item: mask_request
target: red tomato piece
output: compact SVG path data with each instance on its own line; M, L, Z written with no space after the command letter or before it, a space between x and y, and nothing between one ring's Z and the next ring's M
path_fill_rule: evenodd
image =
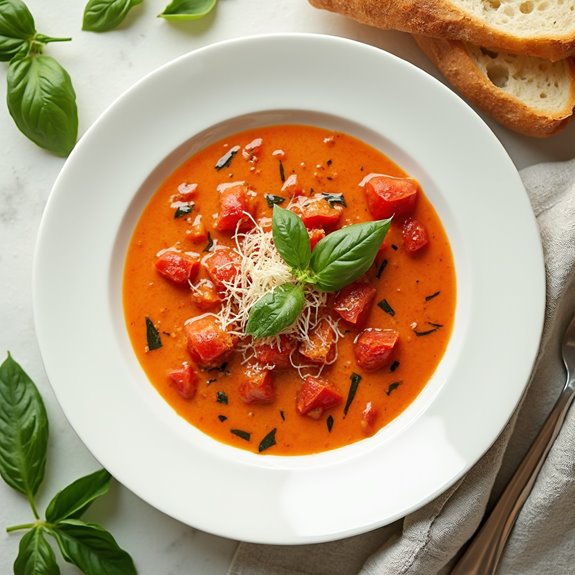
M291 366L290 357L297 347L297 342L288 335L283 334L279 336L279 341L277 345L270 343L257 343L255 346L255 355L259 364L265 366L272 366L279 369L288 368Z
M187 230L186 234L189 239L195 243L201 243L206 241L208 237L208 232L206 227L200 214L198 214L192 223L191 227Z
M419 190L418 184L414 179L395 177L384 175L378 175L372 177L364 183L364 191L370 213L374 219L384 219L393 216L402 216L410 214L415 207L417 201Z
M339 222L342 214L343 206L339 204L330 205L326 198L322 196L313 196L308 198L304 196L300 196L290 205L290 210L297 214L302 220L307 229L322 228L334 228Z
M395 348L398 342L399 334L396 330L388 329L369 328L362 331L356 338L353 345L355 358L358 365L367 372L371 372L376 371L390 364Z
M334 310L347 322L355 326L361 326L365 321L368 315L377 291L374 287L362 282L355 282L341 289L334 300Z
M233 282L239 270L240 262L238 254L230 248L222 246L217 248L202 259L202 265L213 282L217 289L221 289L225 287L225 283Z
M303 342L299 345L299 352L311 362L319 364L329 364L334 360L335 354L335 335L334 331L330 325L326 320L322 320L310 333L307 341Z
M175 369L168 372L168 378L171 384L182 398L188 400L193 398L196 392L198 382L197 374L192 365L188 365L179 369Z
M417 252L428 245L429 241L428 233L426 228L424 225L414 218L408 218L403 222L402 231L403 244L405 248L409 253L413 253Z
M191 301L200 309L205 310L210 309L220 304L221 300L213 283L208 280L202 280L192 286L191 296Z
M164 277L176 285L188 285L188 281L193 281L198 272L200 263L198 258L187 254L174 251L164 251L158 258L155 263L156 270Z
M242 184L233 185L226 187L220 191L219 204L219 211L215 226L217 230L222 231L234 232L239 227L240 230L248 229L253 225L251 220L247 214L253 215L253 204L248 194L249 190L246 184Z
M320 228L310 229L309 228L308 233L310 241L310 246L312 251L320 240L324 238L326 234L324 230Z
M379 414L377 408L373 406L372 402L370 400L366 405L362 413L362 417L360 423L361 428L364 434L368 436L373 434L375 429L375 424L377 420Z
M275 389L272 372L268 369L248 368L245 373L245 380L240 384L239 391L240 397L244 403L251 404L269 404L274 402L275 398Z
M233 351L237 341L237 339L227 331L223 330L216 318L210 315L204 315L194 319L185 324L185 330L187 338L187 348L190 355L194 361L203 367L216 367L226 360Z
M282 194L292 196L300 196L304 194L304 191L302 187L298 182L297 174L290 174L283 184L281 190Z
M307 375L304 379L296 397L296 408L299 413L317 419L327 410L340 404L343 398L341 394L329 384L327 380L321 378Z

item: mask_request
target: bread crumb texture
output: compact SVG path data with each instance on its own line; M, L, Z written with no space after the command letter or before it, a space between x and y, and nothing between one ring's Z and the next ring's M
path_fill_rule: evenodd
M543 110L560 110L569 105L570 97L569 85L571 81L571 74L568 63L564 61L551 62L543 59L501 52L497 52L473 45L467 44L466 49L481 70L494 86L511 95L516 97L532 108Z
M575 0L451 0L453 5L481 19L491 26L518 36L540 36L545 33L549 33L552 38L558 35L571 36L575 31Z

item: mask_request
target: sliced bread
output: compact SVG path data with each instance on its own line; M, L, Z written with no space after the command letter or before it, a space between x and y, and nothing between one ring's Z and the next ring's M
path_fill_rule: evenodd
M563 128L573 117L575 105L575 64L571 58L555 62L538 58L496 51L457 41L413 36L423 51L438 68L452 86L468 101L487 113L503 125L515 131L529 136L542 137L553 135Z
M394 29L432 37L460 40L494 49L531 55L554 61L575 55L575 0L359 0L308 0L313 6L342 14L363 23L383 29Z

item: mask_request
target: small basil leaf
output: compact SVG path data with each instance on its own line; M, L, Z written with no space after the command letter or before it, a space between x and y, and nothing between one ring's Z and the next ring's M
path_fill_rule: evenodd
M296 270L304 271L308 268L311 257L311 251L309 235L302 220L294 213L277 205L273 206L272 225L272 232L273 238L276 248L286 263Z
M336 291L354 281L366 272L372 264L392 221L388 219L351 225L332 232L318 242L312 254L310 266L316 277L316 284L319 289L326 291Z
M14 564L14 575L59 575L60 571L52 548L44 536L44 531L42 527L36 527L24 535L21 540L19 546L19 552Z
M41 147L61 156L68 155L76 143L78 128L78 118L75 94L70 77L54 58L41 55L14 58L10 64L7 77L8 88L7 95L8 108L18 128L31 140Z
M20 0L0 0L0 61L8 61L19 52L36 33L34 20L32 15L26 5Z
M246 327L246 332L254 337L267 337L275 335L293 324L300 314L305 302L304 291L299 284L282 284L259 299L252 307Z
M46 510L46 518L49 522L54 523L70 518L79 518L93 502L97 498L108 492L111 475L107 470L103 469L78 479L56 494L49 504Z
M159 16L166 19L177 20L190 20L202 18L212 11L218 0L172 0L172 1Z
M83 18L83 22L82 29L86 31L99 32L103 32L111 30L119 26L133 7L141 3L144 0L89 0L85 7Z
M136 570L130 555L119 547L111 534L102 527L93 523L87 523L76 520L70 519L59 523L51 528L50 533L55 537L63 557L66 561L75 565L86 575L136 575Z
M0 474L6 483L31 499L36 493L44 477L49 430L47 414L41 397L34 383L14 359L9 355L0 367Z

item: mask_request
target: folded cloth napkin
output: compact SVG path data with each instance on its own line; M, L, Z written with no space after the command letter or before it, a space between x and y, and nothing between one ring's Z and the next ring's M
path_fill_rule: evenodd
M520 405L495 443L465 477L433 501L400 521L369 533L330 543L298 546L271 546L241 543L229 571L229 575L422 575L447 574L467 541L475 531L486 511L494 502L536 434L563 387L565 375L559 352L563 333L575 309L575 159L567 162L541 164L524 169L521 174L540 228L546 266L547 296L545 321L539 353L527 390ZM505 550L498 572L502 575L567 575L575 572L575 407L569 414L559 435L519 516ZM526 259L530 254L516 254Z

